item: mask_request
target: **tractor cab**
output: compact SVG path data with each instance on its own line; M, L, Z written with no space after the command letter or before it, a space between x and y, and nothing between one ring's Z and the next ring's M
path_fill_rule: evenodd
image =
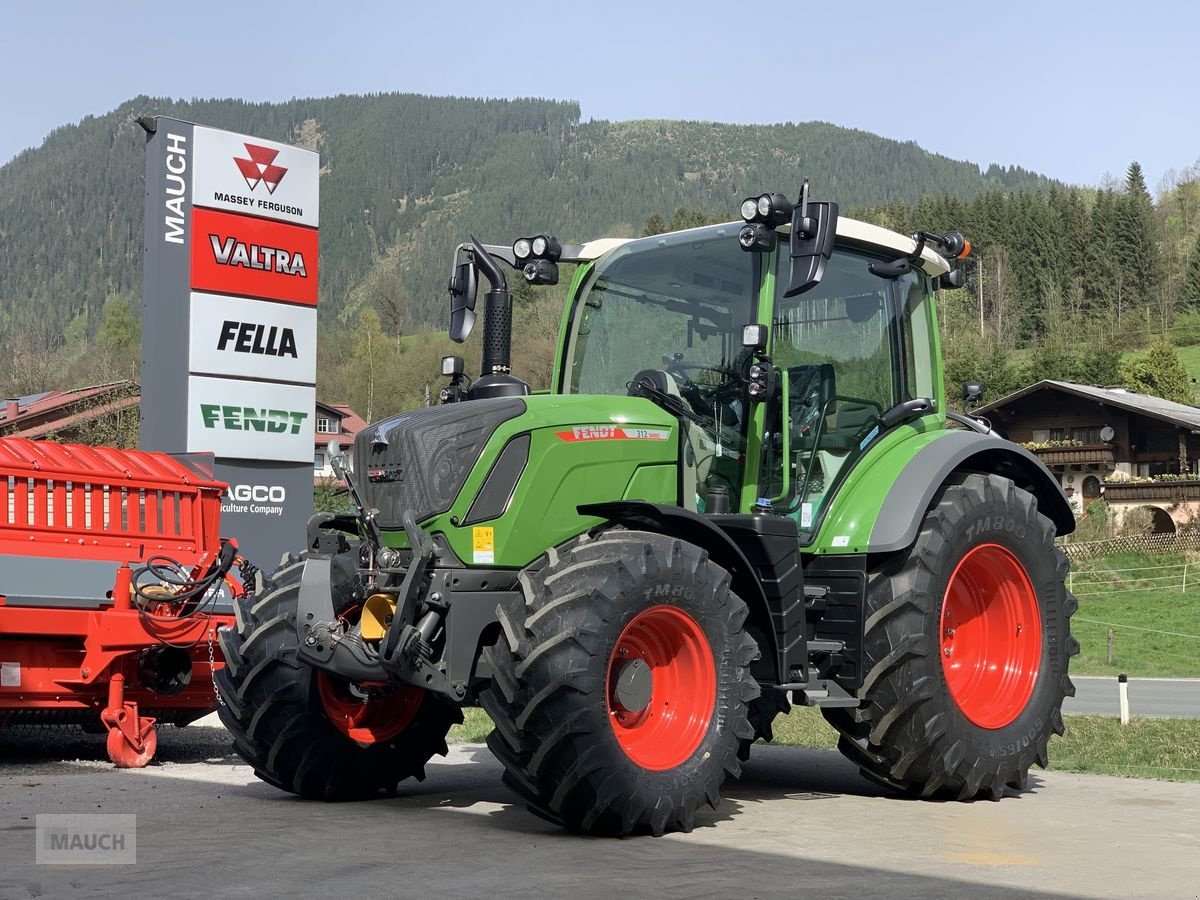
M554 390L566 394L630 394L647 398L678 414L685 424L683 504L700 512L716 509L746 512L765 507L794 519L810 538L829 497L881 432L882 416L910 401L926 400L916 412L936 416L944 405L936 355L938 351L932 281L950 267L934 254L894 278L873 273L872 266L885 261L880 247L868 244L882 230L844 218L820 280L802 293L787 297L791 264L786 241L762 253L746 252L738 245L739 224L730 223L629 241L592 263L571 300ZM751 368L772 369L770 395L751 396ZM747 325L761 325L749 343L744 341Z

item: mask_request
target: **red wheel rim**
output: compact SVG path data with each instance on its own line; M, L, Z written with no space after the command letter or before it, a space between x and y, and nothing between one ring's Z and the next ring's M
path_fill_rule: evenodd
M712 720L716 699L716 669L711 646L699 624L685 612L675 607L663 605L650 608L636 615L626 626L618 638L608 665L606 699L609 718L619 745L631 761L647 770L661 771L675 767L689 758L701 744ZM648 667L650 680L650 700L644 708L635 712L627 711L617 699L616 683L622 667L638 659Z
M412 723L422 702L424 690L408 686L365 687L360 690L368 697L361 697L352 692L350 682L319 670L317 676L318 692L327 718L340 733L357 743L367 745L389 740L402 732Z
M949 579L941 612L940 648L943 671L951 697L965 716L978 727L1000 729L1014 721L1028 705L1040 670L1042 642L1040 610L1037 595L1024 567L1011 551L997 544L986 544L973 548L961 560Z

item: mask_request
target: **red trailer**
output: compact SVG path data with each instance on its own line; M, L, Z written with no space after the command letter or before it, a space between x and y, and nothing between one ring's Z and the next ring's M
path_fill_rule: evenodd
M140 767L150 762L157 745L155 721L184 725L212 711L217 703L211 675L222 666L215 630L234 621L233 602L243 589L228 573L241 560L233 543L218 538L221 497L226 486L213 478L211 455L178 455L0 437L0 726L47 722L75 723L108 731L108 755L118 767Z

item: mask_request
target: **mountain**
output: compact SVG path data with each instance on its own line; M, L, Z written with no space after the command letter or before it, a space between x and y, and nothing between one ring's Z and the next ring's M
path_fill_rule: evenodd
M984 189L1049 189L1048 179L1023 170L979 167L928 153L916 145L820 122L747 127L691 121L581 121L578 103L536 99L480 100L377 94L254 104L236 100L177 101L139 96L107 114L56 129L37 149L27 150L0 170L0 342L31 321L58 333L96 334L106 298L116 293L137 299L141 289L144 136L135 119L160 114L320 150L321 158L321 318L325 325L350 324L368 300L370 278L386 275L407 309L404 331L439 326L444 317L444 287L454 246L472 233L487 241L505 243L520 235L549 231L566 241L638 233L648 217L684 207L734 216L741 197L770 189L797 193L802 177L810 178L814 198L837 199L845 208L913 203L932 193L967 199Z

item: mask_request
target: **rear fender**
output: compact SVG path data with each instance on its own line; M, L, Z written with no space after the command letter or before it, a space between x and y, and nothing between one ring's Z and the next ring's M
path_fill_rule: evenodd
M869 552L891 552L906 549L915 541L924 518L942 487L958 473L993 473L1006 477L1036 497L1039 511L1053 522L1059 536L1075 531L1075 519L1062 488L1047 468L1033 453L1018 445L993 435L967 431L953 431L925 446L906 464L886 495L870 535Z

